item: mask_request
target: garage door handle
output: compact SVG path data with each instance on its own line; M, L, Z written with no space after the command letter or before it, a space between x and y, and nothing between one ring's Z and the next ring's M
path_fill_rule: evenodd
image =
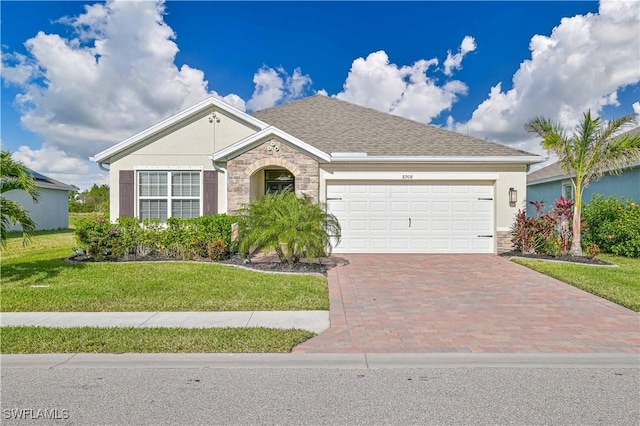
M478 235L478 237L487 238L491 238L494 236L492 235Z
M409 218L409 229L411 226L411 218Z
M327 201L336 200L342 200L342 198L326 198Z
M478 198L478 200L493 200L493 198Z

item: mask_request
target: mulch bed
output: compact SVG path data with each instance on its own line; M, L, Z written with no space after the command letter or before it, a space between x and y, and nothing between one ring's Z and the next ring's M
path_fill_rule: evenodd
M534 259L547 260L559 261L575 263L594 265L607 266L612 266L613 264L609 262L595 258L584 256L576 256L566 255L557 257L546 254L524 254L518 251L512 251L505 253L501 254L501 256L506 257L517 257Z
M215 262L207 258L201 258L193 259L192 261L207 263L215 263L240 266L249 269L254 269L259 271L270 272L307 273L317 273L326 275L326 270L335 265L323 263L316 259L312 260L304 260L299 263L293 264L282 263L274 260L270 257L257 256L251 261L236 254L227 259L219 262ZM108 260L98 261L89 256L80 254L64 259L65 261L73 263L92 262L113 262L117 263L132 262L167 261L181 261L164 255L154 253L149 255L124 258L109 258Z
M248 261L247 259L237 255L234 255L229 259L219 262L221 263L242 266L247 268L270 272L282 272L305 273L314 273L325 274L330 265L320 263L316 258L312 261L304 261L294 264L289 264L271 260L268 258L259 258L256 260Z

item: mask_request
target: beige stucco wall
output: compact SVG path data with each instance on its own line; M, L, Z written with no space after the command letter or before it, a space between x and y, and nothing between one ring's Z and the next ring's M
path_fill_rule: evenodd
M479 183L494 184L494 221L497 233L494 251L498 251L498 239L503 242L499 245L504 246L505 236L513 222L518 209L523 208L526 197L526 165L514 164L419 164L415 163L399 164L378 163L374 164L334 163L320 165L320 200L325 202L327 183L331 181L383 181L447 183L466 182L473 181ZM511 187L518 191L518 201L514 207L509 204L508 194Z
M110 216L113 221L118 217L119 211L118 182L120 170L132 170L149 167L157 167L168 169L191 168L201 170L215 170L209 158L213 153L255 133L258 129L251 126L224 112L216 109L212 107L190 118L185 120L136 146L120 153L111 160L110 171ZM219 212L226 212L226 174L220 173L218 183L218 191L219 197L218 208ZM210 122L211 113L215 111L219 121Z

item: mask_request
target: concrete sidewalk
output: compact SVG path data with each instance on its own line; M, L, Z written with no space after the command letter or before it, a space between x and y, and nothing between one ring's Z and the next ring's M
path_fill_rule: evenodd
M65 328L70 327L137 327L141 328L164 327L189 328L242 327L262 327L286 329L294 328L307 330L319 333L329 328L329 311L228 311L226 312L6 312L0 313L0 326L33 326Z

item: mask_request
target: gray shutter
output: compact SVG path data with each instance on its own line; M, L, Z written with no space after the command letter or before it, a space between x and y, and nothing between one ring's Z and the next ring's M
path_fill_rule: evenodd
M214 215L218 213L218 171L203 171L203 215Z
M135 197L135 175L133 170L119 170L119 216L122 217L134 217Z

